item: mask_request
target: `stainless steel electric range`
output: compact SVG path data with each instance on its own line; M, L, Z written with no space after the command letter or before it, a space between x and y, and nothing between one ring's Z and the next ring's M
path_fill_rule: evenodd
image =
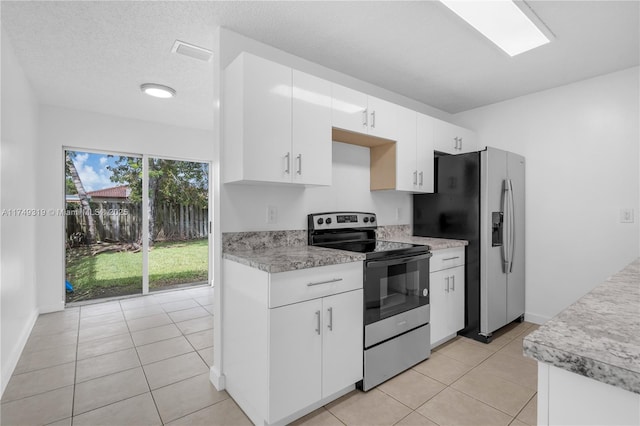
M364 262L364 349L364 379L358 386L366 391L429 357L430 346L429 265L430 252L427 246L380 240L376 240L377 219L375 214L359 212L332 212L308 214L308 245L363 253L367 256Z

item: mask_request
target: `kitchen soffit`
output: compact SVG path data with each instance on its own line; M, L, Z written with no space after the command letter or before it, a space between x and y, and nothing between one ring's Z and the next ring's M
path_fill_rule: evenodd
M175 40L183 40L208 49L213 48L215 27L221 26L299 56L450 113L454 113L638 65L639 50L639 1L528 1L529 5L556 36L554 42L510 59L480 37L441 4L433 1L277 2L23 2L1 1L2 27L13 44L16 54L41 102L194 128L212 129L213 64L170 53ZM147 80L173 86L181 95L170 104L158 104L140 97L138 86Z

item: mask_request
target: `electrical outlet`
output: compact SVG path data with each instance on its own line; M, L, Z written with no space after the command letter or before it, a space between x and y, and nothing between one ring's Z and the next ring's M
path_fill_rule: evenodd
M624 209L620 209L620 222L623 223L633 223L634 221L634 209L628 208L622 208Z
M278 213L277 206L269 205L267 206L266 219L266 223L269 224L273 224L277 223L277 217Z

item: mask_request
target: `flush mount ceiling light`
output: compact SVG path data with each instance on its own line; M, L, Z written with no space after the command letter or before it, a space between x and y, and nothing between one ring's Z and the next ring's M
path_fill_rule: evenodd
M477 0L439 0L446 6L509 55L514 56L548 43L553 37L551 33L524 1L500 0L481 1Z
M140 86L142 92L148 95L159 98L171 98L176 96L176 92L173 88L166 86L158 84L150 83L145 83Z

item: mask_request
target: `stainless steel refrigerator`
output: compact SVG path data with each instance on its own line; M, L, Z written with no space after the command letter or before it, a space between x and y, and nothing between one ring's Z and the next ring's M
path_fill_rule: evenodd
M524 317L525 298L525 158L519 155L493 148L488 148L483 151L464 154L437 156L435 162L435 194L413 195L413 235L469 240L469 244L466 248L465 283L465 327L459 334L485 342L490 342L494 331L516 320L522 321Z

